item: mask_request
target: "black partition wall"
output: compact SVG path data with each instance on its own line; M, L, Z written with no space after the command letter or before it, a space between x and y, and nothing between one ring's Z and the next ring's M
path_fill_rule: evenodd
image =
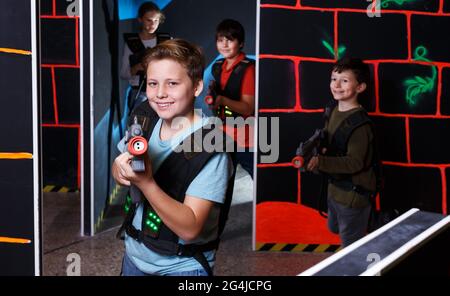
M52 0L40 0L41 42L41 67L42 77L41 81L42 89L41 95L42 99L43 180L43 192L69 192L78 191L81 185L80 173L81 168L80 108L80 55L79 36L80 26L79 5L80 1Z
M24 0L17 1L5 0L0 2L0 89L2 105L0 112L1 123L0 130L1 137L0 146L0 275L39 275L41 270L40 237L40 215L39 211L40 193L40 166L38 98L38 83L39 79L37 68L39 54L37 48L38 26L36 1Z
M301 173L290 164L300 142L309 138L314 130L323 126L322 114L324 105L332 99L329 88L331 66L338 57L360 57L370 65L372 76L372 85L361 102L369 112L378 128L385 176L385 189L377 200L377 208L397 208L401 213L415 207L425 211L448 214L448 201L450 161L449 153L450 109L450 42L446 37L450 32L450 13L448 1L438 0L392 1L377 1L381 5L373 7L368 1L261 0L260 4L259 69L259 117L278 118L280 130L280 156L277 162L270 164L258 163L257 180L256 237L257 249L266 250L333 251L338 248L339 239L326 229L326 220L317 211L319 206L320 176L308 173Z

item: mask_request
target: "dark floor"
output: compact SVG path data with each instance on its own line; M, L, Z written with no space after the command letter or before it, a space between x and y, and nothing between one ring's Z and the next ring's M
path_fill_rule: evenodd
M44 216L43 220L44 230L44 238L43 275L53 275L64 276L71 261L67 256L72 253L79 254L81 261L81 275L90 275L102 276L119 275L124 248L122 241L115 238L117 227L91 237L80 237L80 214L79 193L44 193ZM241 276L296 275L329 256L331 253L270 252L260 252L252 251L252 180L244 171L239 169L237 173L233 202L226 228L222 236L222 241L217 256L215 275L222 276Z

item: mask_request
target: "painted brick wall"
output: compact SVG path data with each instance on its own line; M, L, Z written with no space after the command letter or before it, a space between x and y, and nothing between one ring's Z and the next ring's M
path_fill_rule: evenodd
M73 1L59 0L42 0L40 9L41 29L42 116L43 177L44 185L68 186L75 189L80 186L80 152L79 142L80 115L79 74L79 16L71 16Z
M360 57L370 64L373 79L372 86L362 100L380 131L381 151L386 177L386 189L378 199L378 207L394 206L403 211L415 206L423 210L447 214L450 141L448 135L450 130L450 44L445 36L450 34L450 1L436 0L404 1L401 6L395 1L380 1L381 17L369 17L367 13L368 1L262 0L260 7L260 37L259 116L280 118L280 157L278 162L273 164L258 164L257 179L257 225L256 241L263 243L302 243L335 242L324 227L314 230L314 224L323 226L326 221L317 214L310 212L318 207L317 200L319 192L320 177L310 174L300 174L290 163L298 144L309 137L315 129L324 126L321 117L325 103L332 99L329 89L329 81L331 66L338 56ZM263 217L273 217L269 222ZM291 213L291 217L286 218L286 213Z

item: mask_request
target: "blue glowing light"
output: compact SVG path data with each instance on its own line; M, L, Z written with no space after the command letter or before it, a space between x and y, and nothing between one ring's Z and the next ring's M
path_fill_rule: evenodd
M119 0L119 20L133 19L137 17L137 12L140 5L145 2L148 2L148 0ZM155 1L151 1L154 3L162 10L173 0L153 0Z

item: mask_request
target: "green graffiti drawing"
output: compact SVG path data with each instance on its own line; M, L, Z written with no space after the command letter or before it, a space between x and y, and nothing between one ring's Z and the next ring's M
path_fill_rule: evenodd
M394 3L400 6L404 4L405 3L417 1L418 0L382 0L381 3L381 7L384 8L388 8L390 4L390 3Z
M332 56L338 59L340 58L346 49L346 47L342 45L338 47L338 49L337 58L335 55L334 48L327 41L323 40L322 39L322 43L327 50L329 51Z
M412 106L416 105L421 94L428 92L431 92L434 88L436 82L437 74L437 70L435 66L432 66L432 77L426 77L414 76L413 78L409 78L404 81L404 85L406 88L406 100L409 105ZM420 46L415 49L414 56L414 60L421 61L432 62L424 56L428 55L427 54L427 50L424 46Z

